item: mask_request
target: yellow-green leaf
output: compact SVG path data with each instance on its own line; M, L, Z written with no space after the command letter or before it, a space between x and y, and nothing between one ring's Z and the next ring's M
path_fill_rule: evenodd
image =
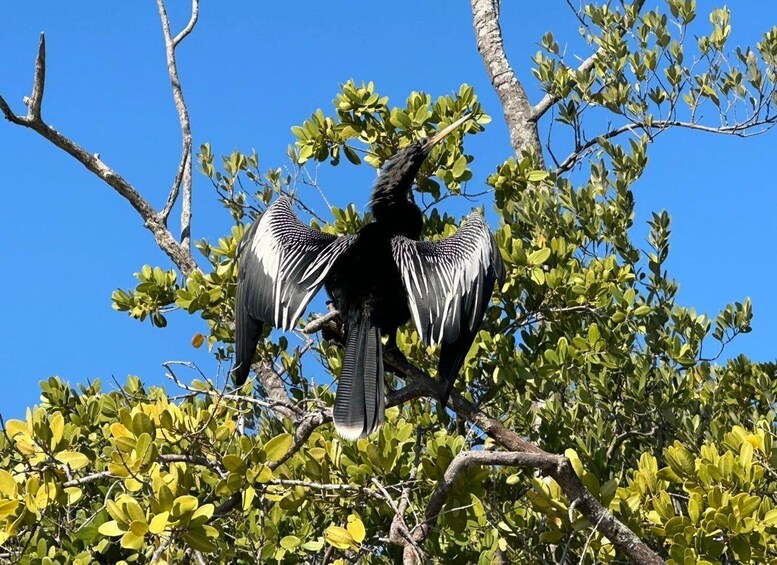
M293 438L291 434L287 433L283 433L269 440L264 446L264 450L267 461L278 461L287 454L291 447L293 442Z
M297 536L290 535L283 537L280 541L280 546L288 550L293 550L301 544L301 540Z
M125 530L121 529L117 521L116 520L112 520L99 525L98 532L103 535L108 536L119 536L124 534Z
M68 498L68 504L75 504L80 501L83 497L83 490L78 487L69 487L64 489L66 494Z
M150 533L154 534L158 534L162 533L165 529L168 522L169 512L165 511L154 516L149 524L148 529Z
M13 513L19 504L19 500L8 500L4 501L0 501L0 519Z
M122 537L120 543L121 547L127 549L138 550L142 548L144 539L143 536L139 536L131 531L127 531Z
M238 456L231 454L224 456L222 462L224 467L227 471L237 473L245 473L246 466L242 459Z
M543 264L549 257L551 253L550 248L542 248L530 254L527 259L529 265L537 266Z
M17 484L13 477L8 471L0 469L0 493L6 497L11 498L16 496L17 488Z
M528 173L527 178L530 182L537 183L542 181L546 179L549 175L547 171L541 170L533 170Z
M354 514L350 514L348 518L347 529L348 532L353 538L357 543L361 543L365 539L366 533L364 525L360 518Z
M68 466L73 470L77 470L87 466L90 461L88 457L80 452L68 451L63 451L55 454L55 459Z
M193 511L198 507L198 500L196 497L189 495L184 495L175 499L172 509L172 515L179 516L185 513Z
M130 525L130 531L136 535L141 537L145 535L148 531L148 524L144 521L138 520L134 520Z
M352 536L349 531L341 527L332 525L325 530L325 538L328 543L338 549L348 549L352 546L354 541Z
M64 418L61 412L55 412L49 421L49 425L52 435L51 442L51 447L53 450L62 438L64 433L64 427L65 425Z
M214 542L210 540L205 531L201 527L188 532L184 535L184 539L188 545L192 547L195 550L205 552L216 552L217 546Z
M28 428L27 423L19 420L10 420L5 423L5 429L8 435L12 438L18 434L28 434Z

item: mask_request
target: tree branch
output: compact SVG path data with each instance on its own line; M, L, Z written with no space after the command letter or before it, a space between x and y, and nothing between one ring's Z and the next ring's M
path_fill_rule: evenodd
M522 84L518 80L505 54L498 14L498 0L471 0L471 4L477 47L483 61L491 82L500 100L509 130L511 144L516 155L520 157L522 151L534 148L540 165L544 166L541 145L532 108Z
M558 96L547 93L533 108L531 112L531 120L536 122L554 105L561 99ZM601 48L581 63L577 68L577 72L586 72L592 69L601 50ZM640 12L646 0L635 0L633 4L633 14L635 18ZM627 30L623 28L621 35L625 34ZM575 79L571 79L573 84Z
M106 164L102 162L97 154L90 154L83 148L44 122L40 116L45 78L45 40L42 34L37 60L32 94L29 100L28 116L19 116L15 114L5 100L0 95L0 109L8 121L31 129L55 145L69 154L126 199L142 218L145 226L152 234L158 245L178 267L184 275L188 275L198 268L189 250L179 245L155 210L132 185Z
M163 0L157 0L157 3L165 41L168 72L171 83L175 107L178 113L182 136L182 154L180 164L161 217L165 224L182 188L183 189L181 209L181 244L185 249L190 250L191 226L192 168L192 139L190 121L178 73L175 52L177 45L193 30L198 18L199 0L192 0L192 15L186 27L173 39L170 29L169 20Z
M199 10L199 0L192 0L191 16L189 21L186 26L173 40L173 47L177 47L178 44L189 35L194 28L198 20Z
M570 170L577 164L582 156L600 144L601 139L607 140L625 133L641 130L653 137L665 131L674 127L699 131L707 133L745 137L759 135L766 132L777 124L777 115L771 116L758 120L755 113L750 119L728 126L706 126L700 123L677 120L652 120L649 125L645 121L632 122L608 131L601 135L593 138L584 143L577 148L559 164L555 173L559 174Z
M39 43L38 54L36 58L33 87L32 93L29 100L28 109L28 119L33 120L41 120L41 109L45 83L45 35L41 32Z
M425 541L435 524L452 489L461 475L474 465L502 465L535 468L547 473L563 464L566 457L545 453L468 451L461 451L452 461L438 484L427 505L423 522L414 528L413 539L419 544ZM408 548L405 546L405 557L404 561L406 565L413 565L417 562L408 559Z
M607 509L589 492L575 472L566 457L548 453L507 428L454 391L451 395L449 405L457 414L471 422L508 451L537 456L532 466L540 468L555 480L569 501L578 500L577 505L580 511L599 532L610 540L614 546L635 563L652 565L663 564L663 560L624 524ZM412 399L424 397L437 398L437 383L420 369L411 364L396 350L384 351L384 361L391 370L406 380L408 384L387 399L387 406ZM516 458L515 461L527 462L533 459Z

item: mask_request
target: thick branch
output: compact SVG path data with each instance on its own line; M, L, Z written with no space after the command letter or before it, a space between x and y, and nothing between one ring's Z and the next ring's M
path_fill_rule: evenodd
M568 500L573 501L577 500L577 508L601 534L608 538L615 546L635 563L653 565L665 562L607 509L588 491L574 471L567 458L547 453L535 445L525 440L471 403L454 391L449 401L449 405L458 415L467 419L509 451L538 455L537 462L541 462L545 471L558 483ZM387 406L398 401L404 402L413 398L428 397L437 398L437 383L422 371L408 362L399 352L387 351L384 360L390 369L406 380L407 385L395 393L387 401ZM557 458L557 464L551 468L544 467L551 459L545 458Z
M45 41L42 36L39 50L32 95L29 102L29 111L27 116L19 116L14 113L4 99L0 96L0 108L6 119L13 123L33 130L56 146L68 153L125 198L143 219L145 227L150 230L158 245L178 267L185 276L196 270L197 266L189 250L178 244L154 209L129 182L100 160L98 156L90 153L43 121L39 113L42 101L45 78Z
M192 140L190 122L178 74L175 52L177 46L192 30L198 19L199 0L192 0L192 16L185 29L174 38L172 37L168 17L163 0L157 0L158 8L162 25L165 42L168 71L171 83L175 107L178 113L182 136L182 154L180 164L176 175L166 204L162 212L161 216L165 224L181 189L183 188L181 214L181 244L186 250L190 249L192 178Z
M427 505L423 523L414 528L413 537L416 542L423 543L434 526L452 489L460 477L466 470L475 465L502 465L540 469L546 474L564 464L565 458L562 456L545 453L469 451L463 451L456 456L448 467L443 477L439 482Z
M534 148L540 165L544 166L540 142L531 104L522 85L518 80L505 54L498 14L498 0L471 0L471 4L477 47L483 61L493 87L498 94L509 130L511 144L516 155L520 156L522 151Z

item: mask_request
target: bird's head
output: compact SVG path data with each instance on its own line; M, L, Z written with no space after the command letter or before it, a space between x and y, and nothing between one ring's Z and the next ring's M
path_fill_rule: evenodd
M377 215L376 205L389 204L411 198L410 190L417 173L432 149L471 118L472 114L468 113L432 136L415 141L404 148L388 161L382 170L374 187L371 202L373 213Z

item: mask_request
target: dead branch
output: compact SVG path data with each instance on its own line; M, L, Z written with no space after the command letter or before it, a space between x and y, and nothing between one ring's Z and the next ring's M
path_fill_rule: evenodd
M6 119L12 123L31 129L55 145L69 154L126 199L142 218L144 225L152 234L158 245L184 274L188 275L198 268L189 250L177 242L166 226L164 221L149 203L131 184L101 160L98 155L89 153L82 147L44 122L41 116L45 78L45 38L42 33L36 63L32 94L29 99L27 116L16 115L2 96L0 96L0 108Z
M505 54L499 20L499 0L471 0L471 4L477 47L491 82L500 100L509 131L511 144L516 155L520 157L522 151L534 148L540 165L544 167L544 162L536 122L533 116L533 110L522 84L518 80Z
M192 15L186 27L173 39L170 29L169 20L163 0L157 0L158 9L162 26L165 43L168 72L171 84L175 106L178 114L182 136L182 157L174 181L164 208L160 215L165 224L182 188L181 219L181 247L190 250L191 221L192 174L193 170L192 159L192 140L190 120L184 98L176 63L175 50L178 45L193 29L197 22L199 9L199 0L192 0Z

